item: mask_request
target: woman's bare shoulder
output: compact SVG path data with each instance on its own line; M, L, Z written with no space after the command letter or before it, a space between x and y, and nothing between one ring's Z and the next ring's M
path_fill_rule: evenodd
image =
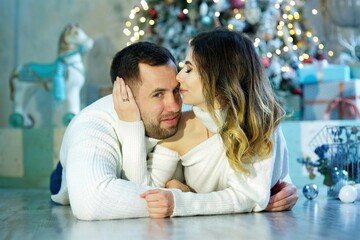
M183 137L185 131L187 131L188 130L184 128L188 128L192 126L193 125L192 123L195 117L195 115L192 111L182 112L181 116L176 134L171 137L161 141L161 143L166 142L171 142L176 141L182 137Z
M177 133L173 136L158 143L163 146L178 152L181 156L197 145L201 142L205 140L204 137L206 134L206 129L192 111L188 111L183 113L182 114Z

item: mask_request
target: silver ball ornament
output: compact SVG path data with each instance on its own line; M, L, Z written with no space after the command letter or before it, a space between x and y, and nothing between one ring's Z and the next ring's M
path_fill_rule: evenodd
M309 200L315 199L318 195L318 192L319 194L318 188L316 184L306 184L303 188L303 195Z

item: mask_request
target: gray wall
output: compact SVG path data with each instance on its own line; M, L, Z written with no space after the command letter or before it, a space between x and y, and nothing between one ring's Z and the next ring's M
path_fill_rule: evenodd
M59 36L65 25L76 22L95 40L93 49L85 57L87 69L86 76L86 81L81 94L83 106L87 105L98 98L100 88L111 86L109 75L109 66L114 53L126 45L127 40L122 32L124 21L128 18L129 10L138 2L134 0L103 0L99 1L87 0L0 0L0 100L0 127L9 127L8 118L12 110L9 94L9 77L12 70L17 65L29 62L50 63L54 61L57 55L57 45ZM54 120L52 115L54 108L50 93L42 90L31 99L29 108L36 120L35 127L48 127L61 125L61 120Z

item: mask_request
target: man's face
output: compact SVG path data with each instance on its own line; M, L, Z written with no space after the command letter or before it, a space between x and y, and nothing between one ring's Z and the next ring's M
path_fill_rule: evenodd
M137 87L134 92L135 98L140 110L141 116L145 126L146 135L153 138L164 139L174 135L177 131L179 121L181 114L181 107L182 103L179 90L179 84L176 80L176 76L177 72L176 67L173 63L161 66L151 66L140 62L139 67L141 81L141 85Z

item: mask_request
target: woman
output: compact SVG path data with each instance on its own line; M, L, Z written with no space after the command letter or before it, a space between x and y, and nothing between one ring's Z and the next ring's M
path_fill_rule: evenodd
M239 33L221 29L217 29L212 31L200 34L192 40L186 58L185 67L178 73L177 77L184 104L193 105L193 111L183 113L180 123L178 132L174 136L159 143L150 158L161 159L165 162L177 162L180 158L184 169L187 186L175 181L170 181L166 186L197 192L176 192L172 193L164 190L150 190L141 195L147 202L151 217L164 217L173 215L195 215L218 214L241 212L260 211L266 209L270 196L270 189L279 180L284 178L287 174L287 150L285 141L279 125L285 114L265 76L264 70L251 40ZM177 208L173 208L175 200Z

